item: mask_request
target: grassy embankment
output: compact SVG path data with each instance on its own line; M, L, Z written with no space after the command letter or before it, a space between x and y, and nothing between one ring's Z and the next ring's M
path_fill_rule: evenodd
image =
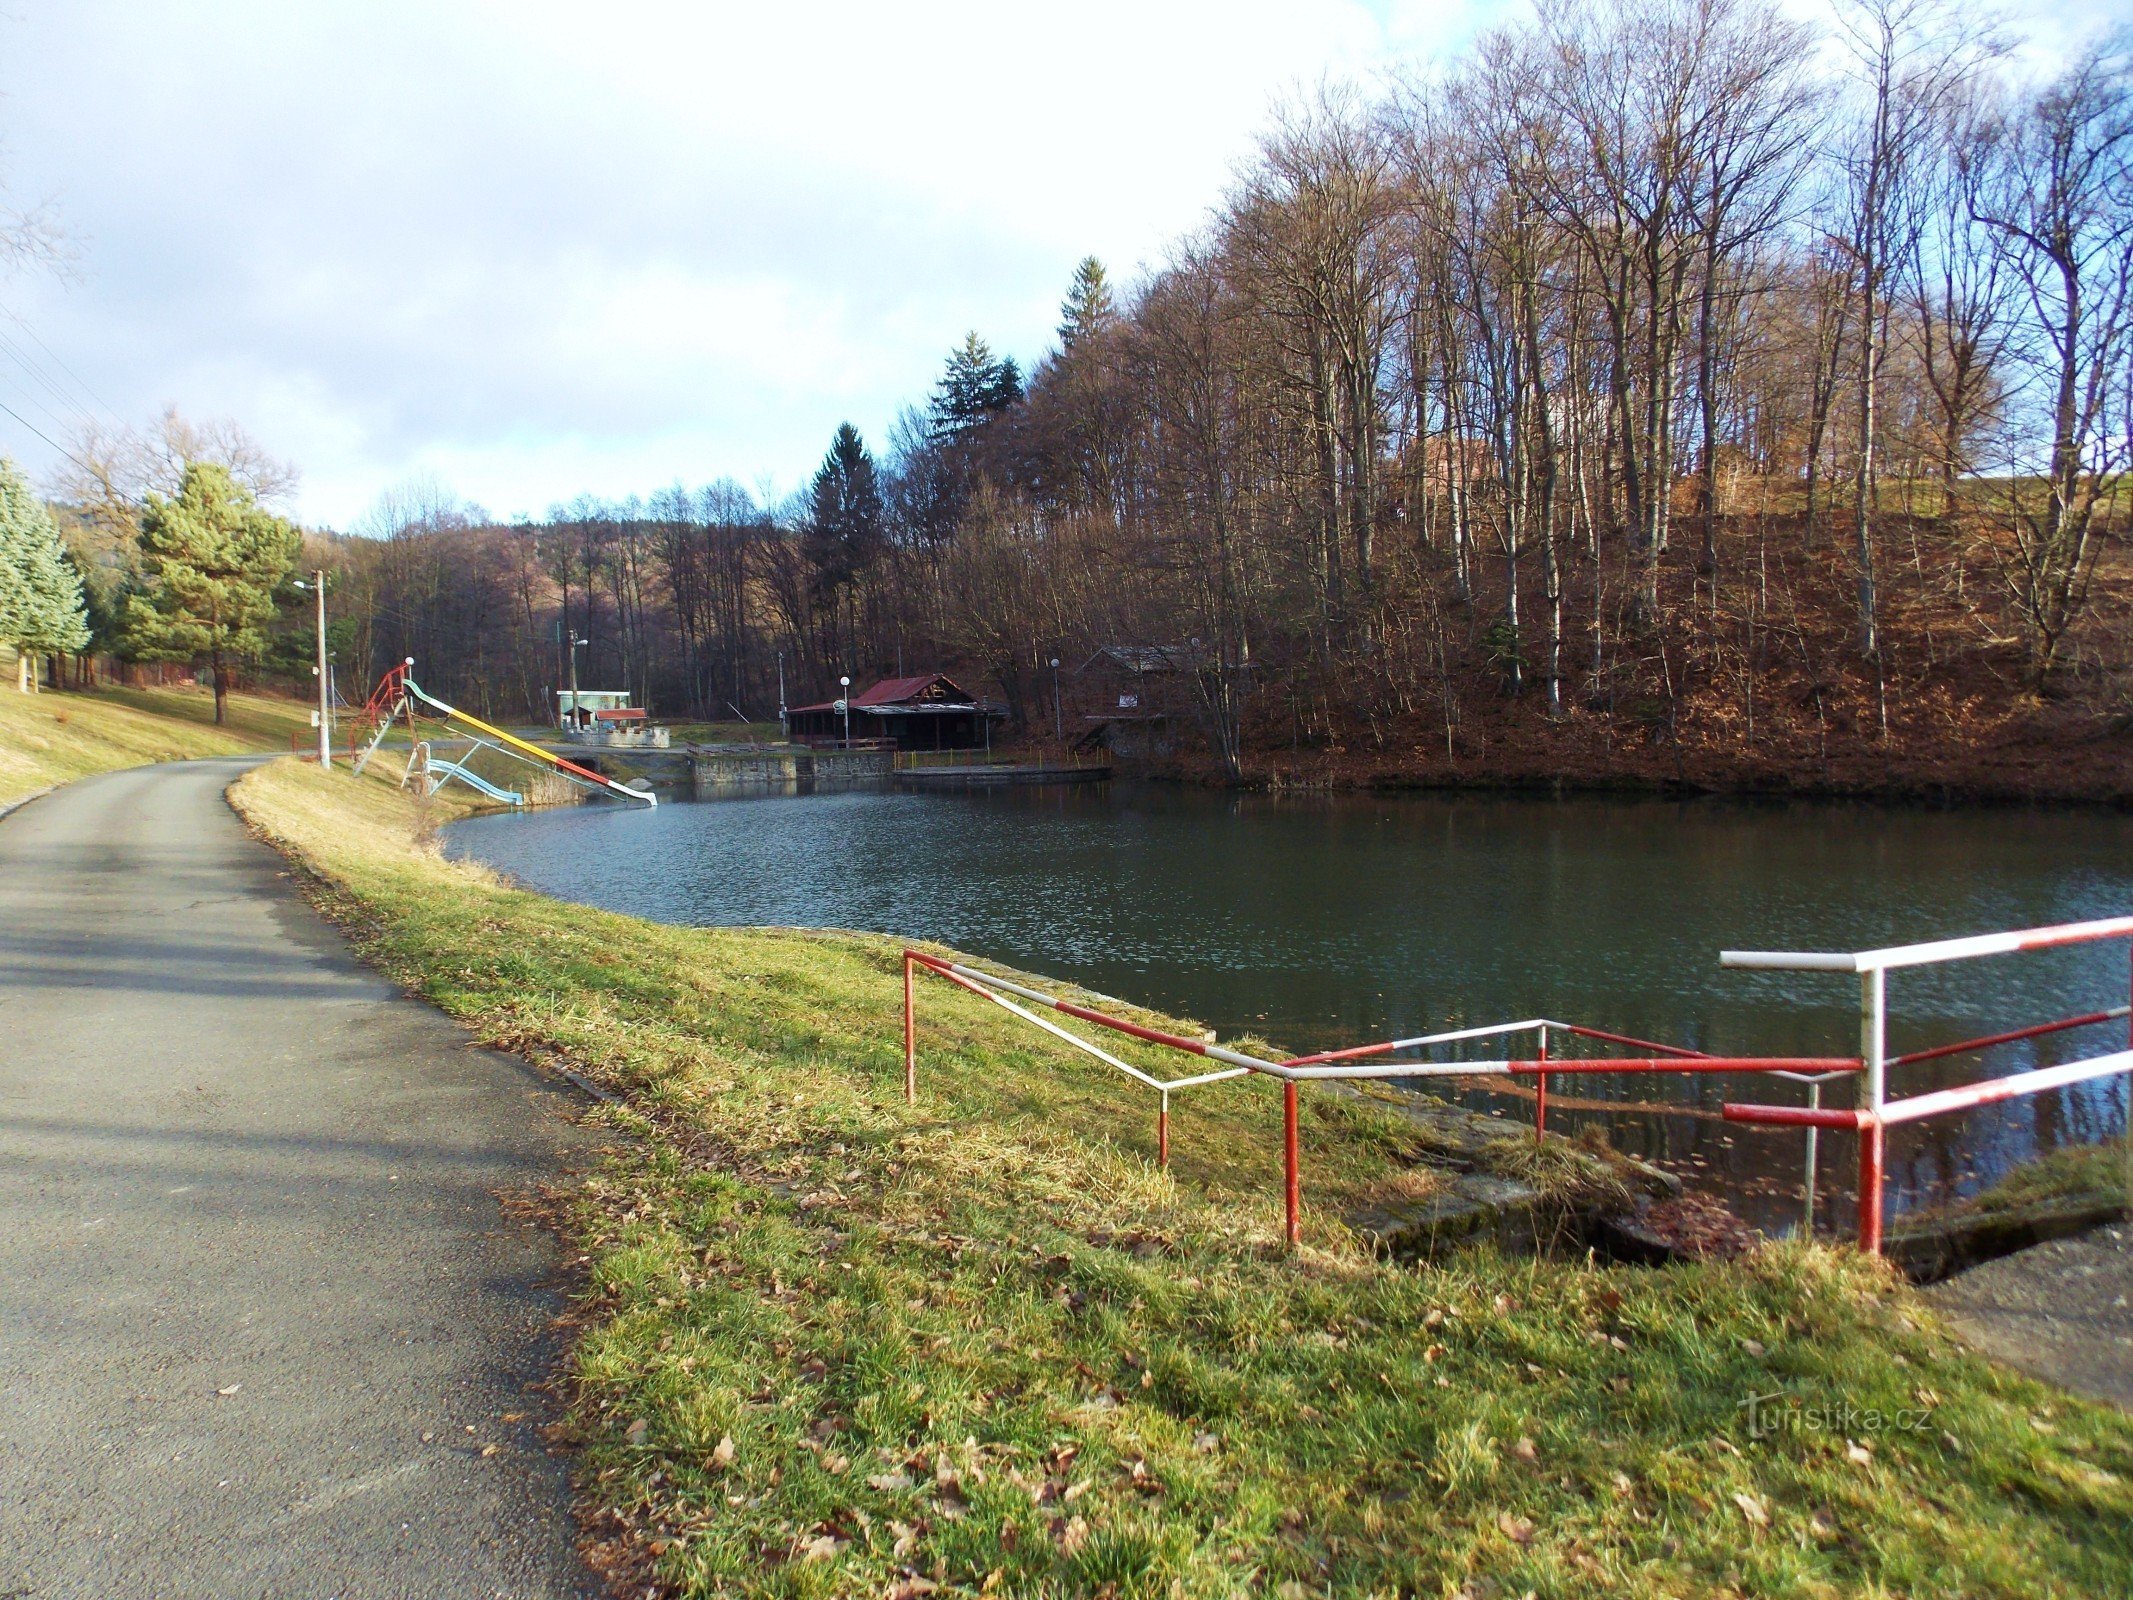
M900 973L892 941L850 934L674 929L559 905L434 854L419 807L380 787L280 762L235 787L239 809L321 877L317 892L380 965L500 1046L572 1064L622 1094L620 1153L561 1205L589 1260L571 1418L602 1560L681 1593L1233 1595L2109 1595L2133 1588L2133 1421L1962 1353L1920 1301L1880 1269L1835 1251L1781 1246L1741 1262L1652 1271L1473 1255L1421 1270L1371 1260L1331 1214L1343 1200L1401 1179L1402 1127L1373 1108L1307 1093L1306 1162L1314 1210L1300 1259L1279 1249L1274 1097L1264 1082L1227 1084L1181 1101L1171 1176L1152 1165L1152 1106L1107 1071L943 984L922 991L921 1103L901 1101ZM1768 1398L1759 1437L1744 1403Z
M86 775L155 762L266 749L288 750L292 732L309 727L308 708L292 701L248 693L229 696L229 724L214 728L211 691L177 689L14 692L12 665L0 669L0 805Z
M1927 1214L1951 1220L2016 1212L2060 1202L2088 1200L2126 1202L2133 1194L2133 1143L2124 1138L2059 1149L2013 1169L1990 1187L1969 1198Z

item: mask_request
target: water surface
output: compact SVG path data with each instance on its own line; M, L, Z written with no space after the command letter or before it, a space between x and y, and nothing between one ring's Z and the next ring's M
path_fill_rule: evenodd
M448 847L558 896L679 924L842 926L930 939L1204 1021L1228 1036L1248 1030L1298 1051L1539 1014L1727 1054L1853 1054L1858 1042L1856 978L1721 971L1720 948L1851 949L2133 911L2133 819L2103 812L2041 809L1922 810L1836 803L1485 796L1261 797L1117 784L967 795L860 792L663 804L649 813L592 807L474 818L448 829ZM1557 1086L1574 1100L1627 1099L1674 1109L1604 1115L1617 1142L1720 1181L1744 1210L1771 1227L1798 1215L1802 1136L1724 1125L1715 1110L1724 1099L1799 1098L1789 1084L1616 1076ZM1892 974L1892 1053L2126 1002L2128 952L2119 944ZM1902 1204L1969 1191L2042 1148L2101 1137L2122 1125L2123 1088L2111 1082L1898 1131L1891 1166ZM2123 1036L2122 1023L1999 1050L1986 1069L2006 1072L2095 1052ZM1847 1216L1853 1141L1825 1134L1822 1214ZM1979 1075L1974 1057L1903 1070L1891 1092L1907 1093ZM1475 1102L1529 1121L1529 1103L1485 1095ZM1603 1115L1564 1106L1551 1127Z

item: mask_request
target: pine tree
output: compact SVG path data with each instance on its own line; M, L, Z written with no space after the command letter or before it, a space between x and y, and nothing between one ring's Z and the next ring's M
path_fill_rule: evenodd
M0 640L11 644L17 652L17 688L25 692L35 689L35 657L81 650L90 642L81 581L48 508L32 491L12 462L0 457Z
M1063 354L1071 354L1077 346L1098 332L1115 317L1115 307L1106 272L1100 260L1092 255L1084 258L1077 267L1066 298L1061 307L1062 319L1057 331Z
M205 656L212 667L216 723L224 723L230 669L234 662L259 655L266 645L265 627L276 615L275 592L300 552L301 534L291 523L264 510L224 466L194 461L186 465L176 497L149 494L140 520L138 573L142 591L128 597L125 624L128 646L140 659L193 660Z

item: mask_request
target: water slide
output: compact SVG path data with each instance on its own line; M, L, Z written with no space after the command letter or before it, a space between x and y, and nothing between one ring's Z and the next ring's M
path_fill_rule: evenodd
M424 781L424 793L433 794L447 781L455 778L492 800L514 807L523 806L526 798L518 792L506 790L484 778L463 761L439 760L427 740L415 745L417 760L410 763L410 775ZM485 740L474 739L476 749L498 749Z
M375 721L375 732L354 766L359 774L399 712L418 704L443 721L461 724L493 739L504 752L555 772L579 786L649 807L656 806L656 797L648 790L622 785L589 768L556 755L429 694L411 677L412 658L386 673L366 707L366 715Z

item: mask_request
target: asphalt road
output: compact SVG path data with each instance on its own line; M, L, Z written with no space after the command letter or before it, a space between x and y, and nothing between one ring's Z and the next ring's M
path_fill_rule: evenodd
M0 1597L525 1597L597 1594L575 1555L566 1470L537 1432L555 1408L536 1387L554 1371L562 1266L552 1239L507 1215L504 1201L587 1157L575 1101L512 1058L473 1048L455 1023L382 984L296 896L276 855L247 837L221 797L243 759L137 769L71 784L0 820Z

